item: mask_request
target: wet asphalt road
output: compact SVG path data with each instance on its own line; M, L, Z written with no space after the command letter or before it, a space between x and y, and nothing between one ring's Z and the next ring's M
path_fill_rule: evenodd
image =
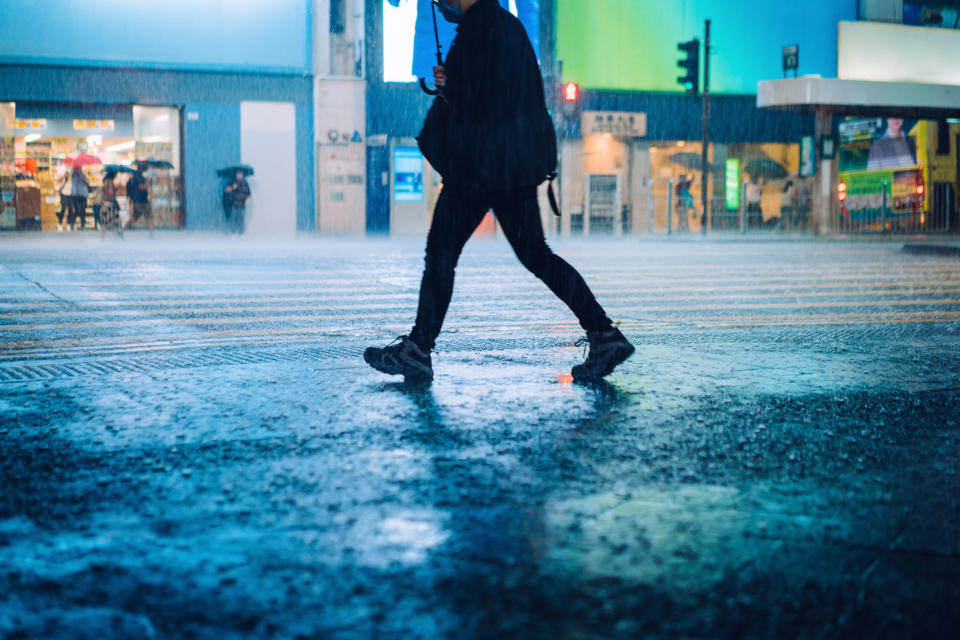
M468 244L430 387L409 387L365 367L359 354L408 330L414 314L423 240L313 240L270 244L162 234L151 242L133 235L123 242L93 237L0 240L0 638L397 638L470 638L955 637L960 611L960 259L906 254L894 243L568 241L555 246L583 275L638 350L604 385L572 385L565 376L582 357L574 318L516 263L502 238Z

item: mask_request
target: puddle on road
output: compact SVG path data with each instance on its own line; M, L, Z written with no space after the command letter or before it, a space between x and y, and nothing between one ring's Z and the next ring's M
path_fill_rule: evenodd
M626 496L601 493L582 498L548 503L545 510L548 535L544 544L543 565L548 573L616 578L630 581L665 583L675 587L693 587L701 589L721 580L726 572L775 553L784 546L803 542L821 544L828 540L846 539L850 533L850 524L825 512L825 505L769 489L756 489L746 492L731 487L704 485L684 485L668 487L643 487Z

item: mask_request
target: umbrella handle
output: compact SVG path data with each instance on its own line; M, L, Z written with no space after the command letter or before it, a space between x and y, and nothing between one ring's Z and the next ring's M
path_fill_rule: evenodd
M425 79L422 76L419 80L420 86L423 92L429 95L434 96L439 94L439 89L432 89L427 86Z

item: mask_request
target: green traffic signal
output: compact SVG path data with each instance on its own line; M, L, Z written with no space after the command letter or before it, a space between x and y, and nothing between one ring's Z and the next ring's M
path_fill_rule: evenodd
M695 38L691 40L677 44L678 50L685 54L685 58L679 60L677 64L680 68L685 70L686 74L677 78L677 83L684 87L687 92L695 94L699 92L699 67L700 45L700 40Z

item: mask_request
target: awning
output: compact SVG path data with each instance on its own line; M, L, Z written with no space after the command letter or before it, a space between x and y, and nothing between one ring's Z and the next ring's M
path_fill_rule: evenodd
M757 107L810 112L820 109L850 115L901 117L924 119L934 119L950 117L960 117L960 86L894 82L881 82L808 77L764 81L758 82Z

